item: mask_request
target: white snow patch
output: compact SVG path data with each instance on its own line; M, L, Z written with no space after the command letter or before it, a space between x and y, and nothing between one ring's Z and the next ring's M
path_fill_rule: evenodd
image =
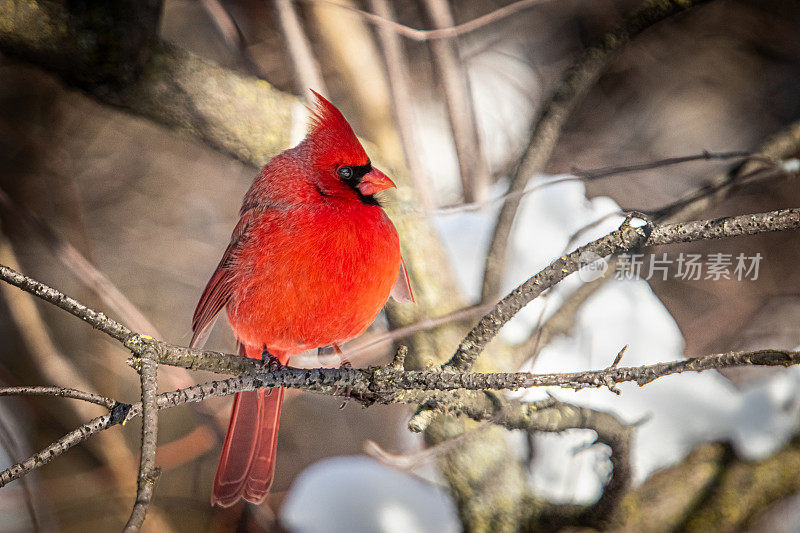
M366 457L337 457L323 460L309 467L295 481L281 511L281 522L289 531L306 533L323 532L368 532L401 533L430 532L441 533L461 531L455 508L446 492L409 474L392 469Z

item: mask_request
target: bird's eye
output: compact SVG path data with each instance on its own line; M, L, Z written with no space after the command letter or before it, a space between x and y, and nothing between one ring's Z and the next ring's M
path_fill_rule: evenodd
M353 168L349 166L343 166L339 168L338 168L337 172L340 177L345 180L351 179L353 177L354 173Z

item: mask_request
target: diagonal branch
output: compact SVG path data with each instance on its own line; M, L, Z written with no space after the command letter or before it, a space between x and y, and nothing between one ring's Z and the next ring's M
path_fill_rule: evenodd
M324 95L328 94L322 75L319 64L313 52L308 38L303 28L292 0L274 0L275 6L283 35L286 42L287 49L295 74L296 87L300 94L307 94L308 89L316 90Z
M681 1L648 0L616 29L602 37L596 45L587 49L579 60L567 71L555 92L546 103L533 129L527 147L512 176L507 199L502 207L495 226L485 264L482 301L491 300L499 293L502 273L507 251L508 239L520 200L518 195L524 188L531 177L543 171L560 136L561 130L574 109L597 80L602 72L619 51L640 33L657 23L706 0Z
M0 265L0 279L38 297L43 300L56 306L81 319L88 323L93 327L105 333L118 341L124 342L133 332L125 326L101 313L89 308L72 298L55 289L22 274L4 265Z
M582 267L581 256L590 253L603 258L613 254L626 252L640 246L661 245L755 234L767 231L779 231L800 228L800 208L771 212L673 224L665 224L654 227L649 234L642 228L635 228L626 223L618 230L577 249L571 253L560 258L516 288L499 302L491 312L484 316L462 341L452 358L443 366L462 370L470 368L475 359L497 334L502 326L526 305L542 293Z
M155 327L131 301L115 286L112 281L69 242L61 238L43 218L29 209L14 202L2 188L0 188L0 208L7 211L9 215L22 222L37 234L59 260L82 282L95 292L107 306L128 322L135 330L149 334L158 338L163 338Z

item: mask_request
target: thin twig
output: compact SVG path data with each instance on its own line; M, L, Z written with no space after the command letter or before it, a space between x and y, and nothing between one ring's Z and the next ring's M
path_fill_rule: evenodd
M137 479L137 491L136 500L129 519L124 529L124 533L131 533L138 532L142 526L148 509L152 500L155 484L160 474L160 470L155 465L155 459L157 444L158 422L157 389L157 355L153 349L147 349L133 363L140 375L142 406L142 424L141 453Z
M721 160L740 159L760 161L778 170L781 175L786 173L779 162L768 160L758 155L751 155L747 152L709 152L705 151L701 154L677 157L647 162L634 165L577 171L573 170L573 175L549 178L530 186L526 186L524 190L506 193L500 196L480 202L464 203L443 206L435 209L428 210L427 215L449 215L457 213L479 211L491 205L513 199L519 199L532 193L558 184L577 182L586 182L644 169L651 169L699 160Z
M241 31L233 18L228 11L219 0L200 0L200 3L224 40L229 47L236 50L242 50L244 47Z
M415 133L411 121L413 110L412 100L411 77L402 44L396 33L384 26L380 26L377 33L383 55L390 89L395 121L402 146L409 175L416 191L424 207L431 208L434 204L432 197L432 185L426 177L415 141ZM371 6L374 12L384 19L389 20L393 19L392 8L388 0L371 0ZM331 5L341 5L332 2Z
M333 5L358 14L374 24L416 41L426 41L456 37L475 30L501 20L533 6L551 1L552 0L519 0L503 7L464 23L442 27L432 30L423 30L414 28L398 23L390 18L383 16L379 13L375 14L352 7L325 0L298 0L303 2Z
M322 94L328 94L319 66L307 37L304 31L292 0L274 0L290 59L295 72L297 88L300 94L308 95L308 89L313 89Z
M70 398L80 400L98 405L111 410L117 402L114 400L100 395L71 388L52 386L18 386L16 387L0 387L0 397L5 396L24 396L28 395L37 396L46 396Z
M418 321L412 324L394 329L348 346L342 350L348 357L357 355L377 346L390 343L395 343L419 332L433 329L443 325L468 319L482 315L491 310L494 304L485 304L465 307L443 315Z
M573 168L571 171L572 174L586 181L591 181L621 174L659 168L701 160L706 161L712 160L749 159L758 160L764 162L771 163L771 161L765 161L756 154L746 151L716 152L704 151L700 154L667 158L648 162L622 166L605 167L600 169L582 170Z
M436 68L443 91L458 161L462 185L463 197L466 202L482 201L487 197L490 182L490 175L478 134L474 107L470 92L467 74L460 59L456 42L449 40L436 40L431 43L431 49ZM422 0L428 14L436 27L453 27L453 19L447 0Z
M591 252L603 257L628 251L638 246L649 246L754 234L766 231L777 231L800 228L800 208L700 221L656 226L648 236L644 228L634 228L625 223L617 230L559 258L543 270L519 286L501 300L490 313L484 316L462 341L455 353L445 366L463 370L470 368L475 359L495 336L501 327L521 309L545 290L551 288L570 274L581 268L580 255L586 252Z
M18 461L17 456L17 440L12 433L12 428L5 424L6 420L0 423L0 445L5 452L7 457L12 461ZM34 531L38 533L42 530L36 506L34 503L35 499L32 493L27 479L22 478L20 483L26 507L28 511Z
M482 301L492 300L498 293L511 229L519 204L518 193L524 190L529 179L544 169L560 136L561 129L577 104L595 83L612 58L637 35L649 27L669 17L701 3L706 0L679 1L648 0L616 29L602 37L596 45L588 48L581 57L565 74L561 82L543 108L534 126L527 146L512 176L509 191L510 197L503 204L495 226L485 264L482 294Z
M32 211L13 201L4 190L0 189L0 206L12 216L37 233L52 252L76 277L98 295L107 306L116 313L135 330L159 338L163 338L157 329L131 301L93 264L70 243L61 238L50 226L45 220Z
M93 419L77 428L30 457L0 472L0 488L5 485L48 463L74 446L82 442L92 435L109 427L111 420L111 413Z

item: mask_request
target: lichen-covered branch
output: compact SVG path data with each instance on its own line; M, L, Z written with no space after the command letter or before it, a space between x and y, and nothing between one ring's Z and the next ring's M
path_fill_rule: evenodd
M622 500L610 522L610 529L616 531L640 531L645 533L661 531L682 531L699 533L760 530L754 520L773 504L796 494L800 489L800 476L795 475L800 467L800 438L796 437L768 457L755 461L739 458L730 443L711 443L698 446L680 463L653 474L639 487L629 492Z
M468 372L404 371L400 365L363 369L306 369L286 368L270 371L259 361L248 360L239 356L193 350L135 336L128 344L134 353L138 350L153 352L160 364L178 364L188 368L235 373L249 368L250 372L223 380L210 382L158 395L155 401L160 409L261 388L278 386L301 389L330 395L347 396L366 405L374 403L405 403L422 406L429 413L464 414L477 420L496 419L500 425L518 428L525 419L524 412L512 410L504 411L499 418L496 404L490 412L483 389L510 389L543 386L558 386L575 389L613 386L631 380L643 385L663 376L689 371L699 371L736 366L764 365L781 366L800 364L800 352L773 350L720 354L639 367L612 367L602 370L575 373L535 374L522 372L477 374ZM0 487L48 462L95 433L142 414L142 402L131 405L115 402L110 414L99 417L71 432L32 457L0 473ZM537 418L538 430L547 431L547 422ZM230 363L237 359L243 364L238 367ZM522 404L512 403L507 404L519 409ZM54 391L51 395L60 396L60 391ZM601 442L605 442L599 432Z

